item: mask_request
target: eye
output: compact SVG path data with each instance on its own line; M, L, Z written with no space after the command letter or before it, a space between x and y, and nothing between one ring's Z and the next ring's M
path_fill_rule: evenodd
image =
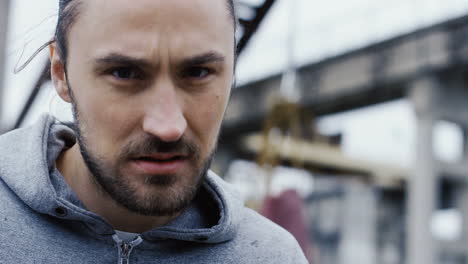
M213 72L211 69L204 67L194 67L187 69L184 74L186 76L184 77L195 79L202 79L207 77Z
M111 75L117 79L121 80L125 80L140 79L142 74L135 69L131 67L119 67L117 68L111 69L109 72Z

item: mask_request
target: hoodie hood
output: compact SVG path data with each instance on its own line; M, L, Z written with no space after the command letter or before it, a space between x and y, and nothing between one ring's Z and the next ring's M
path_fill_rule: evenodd
M77 221L87 226L94 234L102 236L110 236L115 233L114 229L101 217L94 213L86 210L55 167L55 161L62 151L71 147L76 143L75 135L72 129L46 114L32 127L24 128L8 133L0 137L0 177L22 202L38 213L51 216L62 220ZM154 229L141 234L143 238L148 241L170 239L203 243L219 243L231 240L235 237L241 218L236 212L240 211L243 206L242 202L237 198L232 187L215 174L209 171L198 195L191 206L169 224Z

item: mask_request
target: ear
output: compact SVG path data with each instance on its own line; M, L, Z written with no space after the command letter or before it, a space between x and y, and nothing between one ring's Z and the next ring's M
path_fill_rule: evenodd
M58 51L56 42L49 45L50 52L51 70L51 78L53 82L55 88L59 96L66 102L71 103L71 101L68 84L66 77L65 71L65 67L61 58Z

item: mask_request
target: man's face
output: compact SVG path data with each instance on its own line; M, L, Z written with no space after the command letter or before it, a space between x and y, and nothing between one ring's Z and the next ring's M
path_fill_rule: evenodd
M68 35L67 88L70 92L71 97L61 96L73 104L78 126L80 149L87 166L96 180L112 198L132 211L148 215L165 215L177 212L191 201L209 165L227 103L233 78L234 51L233 28L225 0L82 0L80 12Z

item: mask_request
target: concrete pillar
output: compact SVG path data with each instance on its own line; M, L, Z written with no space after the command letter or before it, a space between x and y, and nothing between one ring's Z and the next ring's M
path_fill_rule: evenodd
M431 78L424 78L413 82L410 92L410 96L415 107L417 119L416 154L413 170L408 181L407 222L407 249L406 264L437 264L438 252L433 238L431 232L430 225L433 213L436 209L437 189L437 179L438 175L433 152L433 129L436 118L436 114L434 108L434 99L438 91L438 81Z
M346 190L344 200L342 223L341 242L339 248L339 263L344 264L350 263L371 264L377 263L377 207L378 209L376 193L370 186L357 180L352 180L346 183Z
M8 17L9 12L10 0L0 0L0 134L4 130L3 117L2 119L3 113L2 114L3 102L3 93L5 82L4 77L6 58L6 44L8 24Z

